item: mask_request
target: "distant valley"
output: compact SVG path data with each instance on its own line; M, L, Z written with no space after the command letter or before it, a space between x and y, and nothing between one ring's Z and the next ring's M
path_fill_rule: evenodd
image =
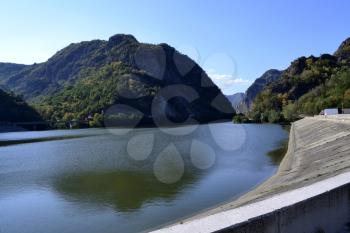
M253 102L258 94L269 84L276 81L281 77L282 71L276 70L277 69L272 69L267 71L262 75L262 76L256 79L253 83L247 90L245 93L239 93L228 96L228 98L231 102L232 105L236 111L241 113L245 113L249 112L252 108Z

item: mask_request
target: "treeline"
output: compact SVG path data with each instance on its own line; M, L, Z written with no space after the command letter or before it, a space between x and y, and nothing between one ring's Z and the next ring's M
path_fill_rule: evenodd
M324 108L350 108L350 39L347 39L340 47L334 55L325 54L318 57L311 56L307 58L303 57L296 60L284 71L279 79L266 86L257 96L254 101L252 110L244 115L239 115L235 117L234 122L268 122L273 123L294 121L306 115L314 115L319 114Z
M39 102L35 106L43 117L45 119L52 121L62 121L66 122L76 120L88 120L91 127L98 127L103 126L104 117L103 115L107 108L116 103L123 102L122 98L132 98L146 96L154 96L157 90L157 86L145 84L151 80L147 75L139 71L135 70L121 62L114 62L98 69L87 69L81 74L85 78L79 78L75 84L66 86L63 90L58 92L52 96L45 97ZM133 117L132 115L128 116L126 114L118 113L113 117L122 120L126 120Z

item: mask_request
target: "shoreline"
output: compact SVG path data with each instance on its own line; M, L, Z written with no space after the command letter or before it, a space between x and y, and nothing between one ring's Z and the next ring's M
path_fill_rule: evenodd
M159 230L159 232L167 232L174 227L188 224L228 211L233 211L238 208L243 208L261 202L266 201L277 196L287 194L297 189L305 188L318 183L324 180L330 179L350 171L350 137L350 120L339 120L316 117L308 117L301 120L294 122L291 126L287 152L282 161L276 173L264 182L252 190L237 199L228 202L220 206L201 213L177 223L171 225Z
M22 127L10 125L2 126L0 124L0 133L22 132L37 132L44 131L65 130L71 130L92 129L127 129L131 128L135 129L164 128L176 128L189 126L198 125L202 125L220 123L224 123L231 122L233 125L232 119L217 119L219 120L209 121L200 121L189 123L181 123L166 124L158 126L159 125L153 124L149 124L123 125L110 127L106 126L96 127L89 127L67 128L48 128L40 130L29 130Z

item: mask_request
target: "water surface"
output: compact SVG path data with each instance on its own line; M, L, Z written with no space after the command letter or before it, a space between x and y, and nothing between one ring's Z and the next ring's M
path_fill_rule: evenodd
M236 125L229 123L220 123L194 127L189 126L173 129L111 129L59 130L55 131L6 133L0 134L0 233L25 232L97 232L136 232L145 231L170 223L238 197L266 179L276 171L277 162L266 154L279 147L281 141L287 139L287 133L279 125Z

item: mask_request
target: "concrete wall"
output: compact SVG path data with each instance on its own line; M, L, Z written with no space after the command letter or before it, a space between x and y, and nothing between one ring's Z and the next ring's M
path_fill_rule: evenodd
M315 119L329 119L327 120L332 119L336 120L340 121L338 120L350 121L350 114L340 114L336 115L326 115L328 116L320 115L314 116Z
M343 233L341 231L350 220L350 171L300 188L273 196L269 198L226 211L193 219L154 231L158 233L178 233L199 232L203 233L216 232L250 233Z
M246 233L314 233L319 232L334 233L342 231L345 225L350 222L350 184L348 184L327 192L315 197L305 200L294 205L277 210L268 214L263 215L225 229L216 232Z
M343 116L330 117L318 116L314 118L306 118L293 124L291 131L288 151L277 173L263 184L239 199L193 217L155 231L157 233L178 233L199 232L203 233L220 232L249 233L345 233L345 225L350 222L350 116L342 115Z

